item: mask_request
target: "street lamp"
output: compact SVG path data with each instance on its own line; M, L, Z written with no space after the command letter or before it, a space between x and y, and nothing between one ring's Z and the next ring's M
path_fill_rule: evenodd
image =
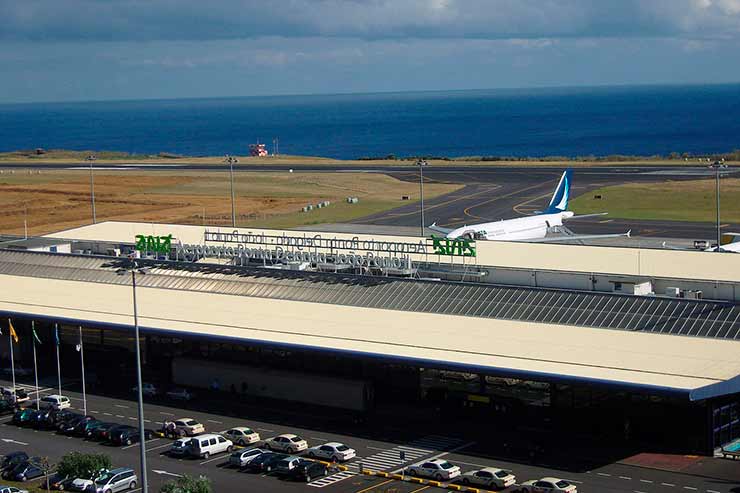
M141 269L133 258L128 266L117 270L117 275L124 275L131 272L133 295L133 310L135 334L136 357L137 379L138 409L138 417L140 449L140 461L142 484L142 493L148 493L147 469L146 460L146 451L144 425L143 400L142 377L140 347L140 334L138 320L136 290L136 276L137 272L142 275L147 273L145 269Z
M234 179L234 175L233 164L239 160L231 156L227 156L225 160L229 163L230 169L230 177L231 199L232 227L236 227L235 210L235 202Z
M717 244L716 251L721 253L721 232L720 209L720 178L721 170L728 168L724 163L724 159L721 160L715 162L709 167L715 170L716 198L716 236Z
M416 164L419 166L420 186L420 232L422 237L426 236L424 230L425 228L424 211L424 203L423 180L423 167L427 165L427 162L423 159L419 159Z
M96 222L96 212L95 203L94 184L93 163L96 159L96 156L92 154L86 157L90 164L90 184L91 198L92 214L93 224L97 223Z

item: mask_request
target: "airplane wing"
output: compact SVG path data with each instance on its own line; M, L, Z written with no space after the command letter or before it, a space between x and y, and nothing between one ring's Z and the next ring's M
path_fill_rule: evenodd
M601 212L603 213L598 213L579 215L573 216L569 218L565 219L569 221L572 220L576 220L590 218L599 217L603 216L608 215L608 212Z
M427 228L437 232L442 233L446 235L453 231L453 229L441 227L436 225L436 222L435 222Z
M522 240L517 241L538 243L561 242L600 239L604 239L624 237L629 238L631 237L631 229L625 233L609 234L579 235L574 233L565 227L562 227L558 229L561 234L538 239Z

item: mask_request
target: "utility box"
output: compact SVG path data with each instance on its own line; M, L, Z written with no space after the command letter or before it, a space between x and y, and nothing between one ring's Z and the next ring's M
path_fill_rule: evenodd
M618 279L618 280L609 280L613 287L612 291L619 293L639 296L643 296L653 294L653 288L651 280L637 279Z
M671 297L677 298L681 296L681 289L677 287L667 287L665 291L665 295Z

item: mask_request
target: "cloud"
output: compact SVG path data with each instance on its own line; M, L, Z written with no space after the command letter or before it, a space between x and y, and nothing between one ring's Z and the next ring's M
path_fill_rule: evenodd
M342 37L372 39L426 38L526 39L549 38L649 37L709 38L736 37L740 31L740 0L342 0L220 0L213 2L197 0L0 0L0 39L13 40L54 41L101 40L108 41L250 39L266 36L295 37Z

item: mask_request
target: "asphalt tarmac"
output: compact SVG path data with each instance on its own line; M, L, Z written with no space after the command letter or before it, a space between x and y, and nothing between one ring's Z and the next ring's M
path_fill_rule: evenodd
M512 470L517 477L517 482L549 476L563 478L577 485L579 492L620 493L669 493L679 491L692 491L706 493L734 493L740 491L740 475L731 462L713 458L713 468L696 475L616 463L583 469L563 468L545 463L507 459L495 453L502 448L500 443L481 443L455 436L454 426L431 430L398 430L391 421L380 430L370 431L359 427L355 430L335 430L320 426L312 427L305 424L311 418L304 417L297 423L278 415L271 419L230 416L227 408L221 413L199 411L191 404L147 401L144 409L147 428L156 428L162 420L189 417L202 422L210 433L222 431L234 426L250 426L265 437L288 432L298 434L307 440L310 446L329 441L342 442L357 450L358 458L347 463L348 470L305 484L281 480L271 475L242 472L228 467L226 454L204 459L185 459L170 457L167 452L172 440L161 438L151 439L146 445L150 491L157 491L164 482L180 475L205 475L211 480L214 492L250 491L309 492L324 488L331 492L352 493L395 491L399 493L427 490L431 493L446 490L394 479L357 474L360 462L367 469L392 473L419 462L433 458L441 458L461 467L463 472L485 467L499 467ZM10 417L4 417L0 422L0 454L6 454L15 450L23 450L32 455L48 456L53 462L72 451L109 454L115 467L127 466L139 470L139 445L116 447L52 432L18 427L10 423ZM136 402L87 393L87 411L98 419L136 425ZM74 408L79 411L84 405L79 392L65 391L72 399ZM42 391L43 396L56 392L48 387ZM515 488L504 490L511 493Z
M425 224L436 222L439 226L452 228L464 225L525 216L545 208L563 170L559 167L467 166L454 165L442 167L435 165L424 168L424 182L460 183L466 186L458 191L425 201ZM622 166L574 168L572 191L573 198L604 186L638 182L660 182L671 180L714 179L714 171L703 167L630 166ZM700 239L711 240L716 238L716 225L709 217L707 222L686 222L659 220L627 220L607 216L570 221L565 225L577 234L617 234L629 231L635 236L696 240ZM280 165L252 165L238 164L233 167L238 172L350 172L383 173L408 181L419 182L419 174L417 166L388 166ZM417 202L393 210L356 219L353 223L383 226L420 226L420 207ZM94 164L97 169L112 169L138 171L155 170L225 171L229 169L229 165L116 163L116 165ZM78 163L58 163L48 164L19 162L15 163L0 163L0 169L89 169ZM723 223L722 231L740 231L740 225ZM727 176L739 173L740 168L730 168L722 174Z

